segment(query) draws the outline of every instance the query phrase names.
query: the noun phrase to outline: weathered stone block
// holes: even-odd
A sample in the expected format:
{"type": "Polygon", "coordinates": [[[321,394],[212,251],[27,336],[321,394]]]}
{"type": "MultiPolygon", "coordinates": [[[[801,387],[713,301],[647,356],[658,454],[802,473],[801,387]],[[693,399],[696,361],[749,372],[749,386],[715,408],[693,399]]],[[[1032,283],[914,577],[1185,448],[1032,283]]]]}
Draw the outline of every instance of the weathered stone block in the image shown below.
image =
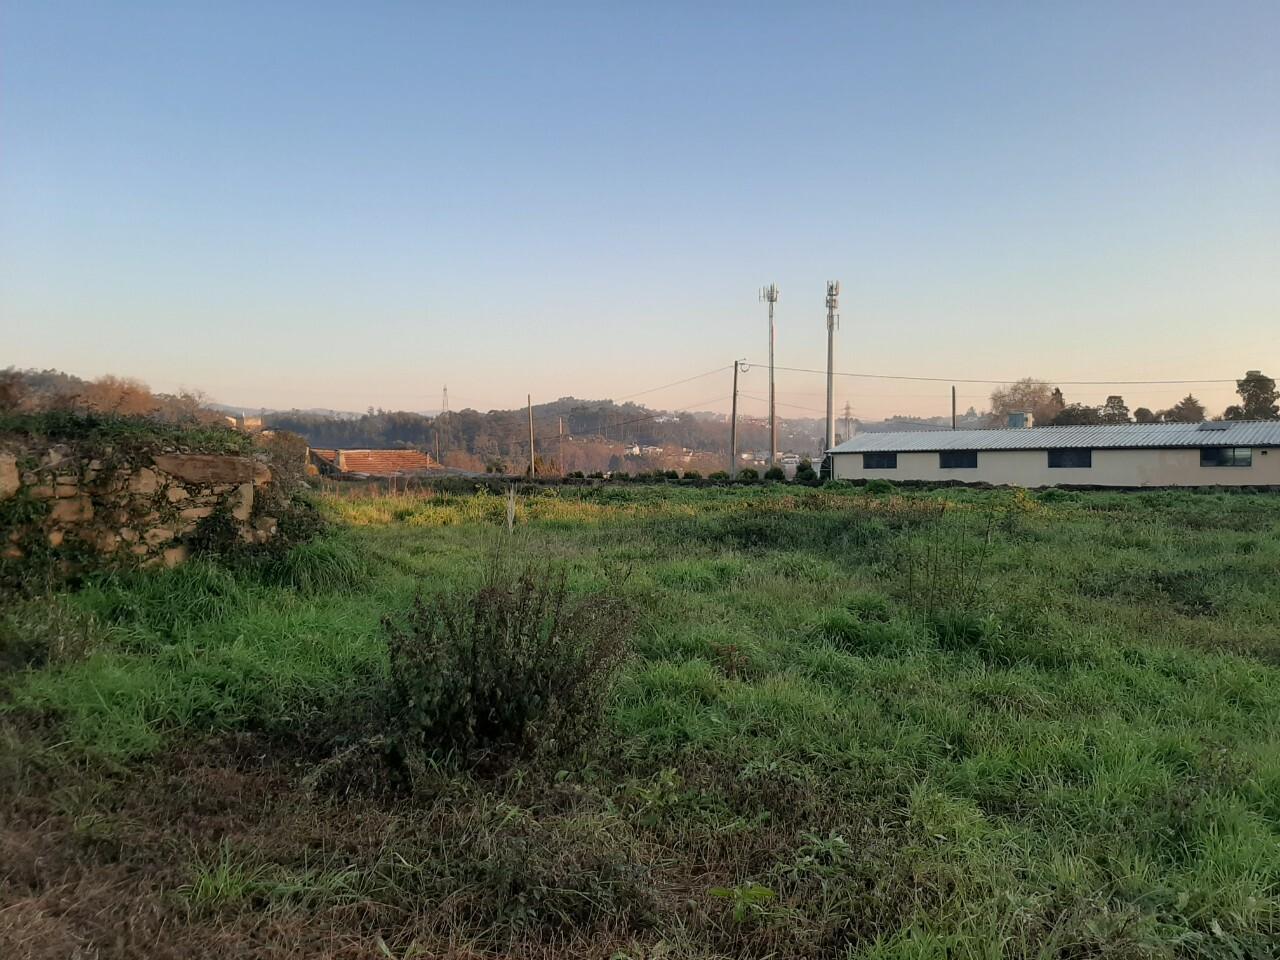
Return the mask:
{"type": "Polygon", "coordinates": [[[213,514],[215,508],[212,506],[193,506],[180,511],[180,517],[185,520],[197,520],[205,518],[213,514]]]}
{"type": "Polygon", "coordinates": [[[21,559],[24,555],[23,551],[17,545],[10,544],[0,551],[0,557],[8,559],[21,559]]]}
{"type": "Polygon", "coordinates": [[[138,534],[133,528],[125,527],[120,529],[118,534],[121,540],[132,543],[138,539],[138,534]]]}
{"type": "Polygon", "coordinates": [[[50,547],[57,548],[63,543],[64,537],[63,531],[55,529],[49,532],[47,539],[50,547]]]}
{"type": "Polygon", "coordinates": [[[156,455],[153,459],[156,469],[190,483],[225,483],[236,484],[250,481],[256,485],[270,482],[271,477],[269,469],[263,464],[250,458],[244,457],[197,454],[156,455]]]}
{"type": "Polygon", "coordinates": [[[99,533],[96,542],[96,546],[99,552],[104,553],[111,553],[115,551],[119,545],[120,541],[118,535],[114,532],[109,530],[105,530],[99,533]]]}
{"type": "Polygon", "coordinates": [[[150,528],[146,531],[143,537],[146,544],[150,546],[155,546],[173,539],[175,534],[173,529],[165,526],[158,526],[150,528]]]}
{"type": "Polygon", "coordinates": [[[189,556],[189,549],[184,545],[176,545],[163,551],[163,562],[166,567],[172,568],[187,560],[189,556]]]}
{"type": "Polygon", "coordinates": [[[49,448],[47,452],[42,458],[41,462],[42,466],[46,468],[55,467],[63,463],[71,458],[71,451],[70,447],[64,444],[55,444],[49,448]]]}
{"type": "Polygon", "coordinates": [[[154,470],[146,467],[141,467],[129,479],[129,491],[135,494],[146,495],[155,493],[159,486],[160,478],[154,470]]]}
{"type": "Polygon", "coordinates": [[[73,482],[69,483],[58,482],[55,487],[55,497],[62,498],[76,496],[80,491],[79,485],[73,482]]]}
{"type": "Polygon", "coordinates": [[[171,485],[165,490],[165,495],[169,502],[174,503],[187,499],[189,495],[188,491],[180,486],[171,485]]]}
{"type": "Polygon", "coordinates": [[[20,487],[20,477],[15,456],[7,453],[0,453],[0,500],[6,499],[16,494],[20,487]]]}
{"type": "Polygon", "coordinates": [[[241,522],[247,522],[252,512],[254,497],[254,488],[252,483],[244,483],[237,487],[231,499],[231,514],[234,519],[241,522]]]}
{"type": "Polygon", "coordinates": [[[93,518],[94,510],[92,502],[89,497],[82,495],[58,500],[54,504],[49,514],[51,521],[59,523],[76,523],[87,522],[93,518]]]}
{"type": "Polygon", "coordinates": [[[46,484],[40,484],[30,487],[29,492],[32,497],[38,499],[51,499],[55,496],[53,484],[44,483],[46,484]]]}

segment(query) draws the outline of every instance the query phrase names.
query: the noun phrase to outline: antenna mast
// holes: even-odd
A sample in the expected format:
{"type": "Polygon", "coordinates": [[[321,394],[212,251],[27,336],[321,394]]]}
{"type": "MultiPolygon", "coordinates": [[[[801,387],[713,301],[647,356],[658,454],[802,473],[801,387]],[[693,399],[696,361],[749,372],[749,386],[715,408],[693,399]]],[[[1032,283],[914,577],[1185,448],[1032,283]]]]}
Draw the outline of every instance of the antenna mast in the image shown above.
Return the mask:
{"type": "Polygon", "coordinates": [[[443,388],[442,403],[441,413],[449,413],[448,389],[446,384],[443,388]]]}
{"type": "Polygon", "coordinates": [[[769,398],[768,402],[769,436],[769,452],[768,461],[770,467],[774,467],[778,448],[776,414],[775,374],[775,334],[774,307],[779,298],[780,292],[775,282],[760,290],[759,299],[768,303],[769,345],[769,398]]]}
{"type": "Polygon", "coordinates": [[[826,427],[826,449],[823,456],[835,446],[835,439],[833,397],[833,375],[834,333],[840,323],[837,311],[839,303],[840,281],[827,281],[826,294],[828,346],[827,356],[826,427]]]}

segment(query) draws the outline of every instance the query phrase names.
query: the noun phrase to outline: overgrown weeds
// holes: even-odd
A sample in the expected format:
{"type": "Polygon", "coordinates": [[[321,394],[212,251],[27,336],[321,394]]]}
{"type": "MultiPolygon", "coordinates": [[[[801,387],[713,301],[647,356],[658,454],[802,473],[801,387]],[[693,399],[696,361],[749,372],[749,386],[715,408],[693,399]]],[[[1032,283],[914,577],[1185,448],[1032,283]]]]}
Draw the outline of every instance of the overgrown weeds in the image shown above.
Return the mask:
{"type": "Polygon", "coordinates": [[[385,620],[390,660],[389,729],[395,752],[411,769],[425,757],[488,751],[559,755],[580,745],[598,731],[611,682],[626,653],[631,611],[616,591],[579,597],[569,595],[565,570],[531,563],[516,570],[502,552],[494,553],[477,588],[416,601],[406,623],[385,620]]]}
{"type": "Polygon", "coordinates": [[[26,957],[39,929],[55,955],[144,956],[160,931],[187,954],[584,958],[588,957],[846,960],[963,957],[1243,960],[1271,956],[1280,933],[1280,756],[1276,634],[1280,517],[1275,497],[1091,494],[1021,499],[1007,491],[867,492],[847,484],[814,489],[759,485],[517,492],[516,537],[505,533],[506,491],[377,499],[378,512],[331,537],[371,565],[361,580],[267,576],[266,565],[190,566],[96,584],[58,599],[103,626],[85,656],[9,672],[0,734],[0,908],[0,952],[26,957]],[[566,736],[546,710],[565,664],[603,680],[566,736]],[[621,609],[594,646],[552,616],[540,596],[621,609]],[[391,610],[411,655],[392,662],[380,619],[391,610]],[[498,539],[509,553],[501,577],[486,569],[485,542],[498,539]],[[132,886],[77,887],[82,877],[130,877],[132,886]],[[408,608],[421,589],[427,626],[416,630],[408,608]],[[633,652],[616,672],[591,665],[615,661],[628,634],[633,652]],[[153,919],[145,939],[116,906],[153,919]],[[15,809],[28,818],[17,840],[3,832],[15,809]],[[531,569],[539,587],[522,607],[521,576],[531,569]],[[610,582],[610,565],[636,570],[623,589],[610,582]]]}
{"type": "Polygon", "coordinates": [[[958,507],[946,499],[926,506],[925,520],[916,536],[904,544],[900,559],[907,602],[928,621],[939,614],[952,615],[972,612],[985,596],[989,559],[1000,516],[994,509],[976,511],[965,506],[958,507]]]}

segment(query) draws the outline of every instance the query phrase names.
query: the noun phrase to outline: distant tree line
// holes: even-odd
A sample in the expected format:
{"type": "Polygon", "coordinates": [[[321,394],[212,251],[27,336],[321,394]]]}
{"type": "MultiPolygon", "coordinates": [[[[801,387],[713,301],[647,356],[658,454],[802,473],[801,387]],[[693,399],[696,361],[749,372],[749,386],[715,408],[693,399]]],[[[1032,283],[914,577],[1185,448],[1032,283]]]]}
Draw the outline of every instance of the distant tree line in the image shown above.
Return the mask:
{"type": "MultiPolygon", "coordinates": [[[[989,423],[994,426],[1006,425],[1010,413],[1031,413],[1037,426],[1173,422],[1194,423],[1207,419],[1205,406],[1190,393],[1168,409],[1155,410],[1141,405],[1131,412],[1122,395],[1109,395],[1103,404],[1096,406],[1079,403],[1068,403],[1061,388],[1030,377],[992,392],[989,423]]],[[[1280,420],[1280,394],[1273,379],[1256,370],[1250,370],[1236,384],[1241,402],[1227,407],[1218,420],[1280,420]]]]}
{"type": "MultiPolygon", "coordinates": [[[[480,411],[467,409],[434,415],[370,408],[365,414],[353,417],[297,410],[262,413],[264,427],[301,434],[312,447],[440,450],[444,462],[468,469],[504,469],[528,458],[528,413],[525,409],[480,411]]],[[[730,436],[728,419],[720,414],[660,411],[631,402],[589,401],[568,397],[534,407],[534,428],[539,451],[546,451],[550,470],[559,434],[585,442],[564,448],[564,459],[578,469],[602,469],[616,460],[650,470],[684,449],[727,459],[730,436]],[[635,447],[652,449],[630,454],[635,447]]],[[[162,419],[219,422],[227,415],[211,406],[200,392],[156,393],[139,380],[108,375],[89,381],[57,370],[10,369],[0,370],[0,411],[62,410],[148,416],[162,419]]],[[[817,454],[823,433],[821,420],[799,418],[779,420],[779,439],[783,450],[817,454]]],[[[767,427],[761,419],[739,417],[739,451],[759,451],[767,445],[767,427]]]]}
{"type": "MultiPolygon", "coordinates": [[[[371,409],[359,417],[340,418],[301,411],[265,413],[264,425],[301,434],[314,446],[352,448],[414,447],[433,451],[438,443],[441,452],[462,452],[486,464],[503,463],[528,457],[528,410],[453,411],[433,416],[411,412],[371,409]]],[[[589,401],[568,397],[533,407],[535,435],[540,448],[558,438],[562,426],[565,437],[594,438],[613,444],[685,449],[727,455],[730,437],[728,419],[716,414],[662,411],[627,402],[589,401]]],[[[780,446],[800,452],[817,452],[823,428],[818,420],[781,420],[780,446]]],[[[767,445],[767,429],[761,421],[739,418],[739,450],[758,449],[767,445]]]]}
{"type": "Polygon", "coordinates": [[[0,412],[21,412],[66,411],[151,417],[164,420],[214,422],[222,419],[222,415],[206,408],[207,400],[199,391],[183,390],[175,394],[154,393],[140,380],[107,375],[89,381],[57,370],[22,370],[10,367],[0,372],[0,412]]]}

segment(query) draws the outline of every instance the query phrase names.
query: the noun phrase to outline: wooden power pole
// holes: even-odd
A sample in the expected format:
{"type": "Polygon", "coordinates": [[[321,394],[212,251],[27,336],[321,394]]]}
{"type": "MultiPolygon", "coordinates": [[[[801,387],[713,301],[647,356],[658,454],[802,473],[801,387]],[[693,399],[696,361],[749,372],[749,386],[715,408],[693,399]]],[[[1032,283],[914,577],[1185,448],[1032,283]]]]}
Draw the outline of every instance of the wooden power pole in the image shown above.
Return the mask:
{"type": "Polygon", "coordinates": [[[736,478],[737,466],[737,416],[738,382],[739,369],[742,361],[735,360],[733,364],[733,382],[731,414],[730,458],[729,473],[730,479],[736,478]]]}
{"type": "Polygon", "coordinates": [[[528,422],[530,451],[529,454],[529,474],[531,480],[536,476],[536,462],[534,430],[531,395],[527,395],[528,422]]]}

